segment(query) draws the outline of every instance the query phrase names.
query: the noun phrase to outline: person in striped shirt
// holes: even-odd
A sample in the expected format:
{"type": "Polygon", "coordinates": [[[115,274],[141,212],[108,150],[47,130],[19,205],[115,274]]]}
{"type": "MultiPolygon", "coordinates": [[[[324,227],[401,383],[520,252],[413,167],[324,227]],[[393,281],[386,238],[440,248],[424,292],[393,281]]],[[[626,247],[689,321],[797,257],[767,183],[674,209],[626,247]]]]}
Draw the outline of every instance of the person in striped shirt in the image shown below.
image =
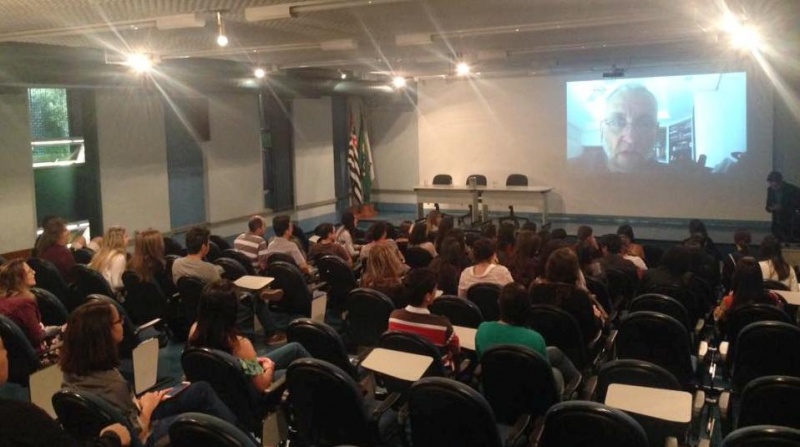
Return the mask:
{"type": "Polygon", "coordinates": [[[262,217],[258,216],[253,216],[248,223],[248,227],[249,231],[238,236],[234,242],[234,249],[246,255],[250,260],[254,268],[257,272],[266,269],[267,265],[267,244],[263,236],[266,230],[266,226],[262,217]]]}
{"type": "Polygon", "coordinates": [[[392,331],[399,331],[413,333],[424,337],[443,350],[443,361],[446,367],[453,368],[460,350],[459,340],[454,331],[451,323],[447,317],[431,314],[428,308],[435,298],[436,282],[436,275],[429,268],[420,268],[409,271],[404,280],[404,286],[408,304],[405,308],[393,311],[390,315],[388,329],[392,331]]]}

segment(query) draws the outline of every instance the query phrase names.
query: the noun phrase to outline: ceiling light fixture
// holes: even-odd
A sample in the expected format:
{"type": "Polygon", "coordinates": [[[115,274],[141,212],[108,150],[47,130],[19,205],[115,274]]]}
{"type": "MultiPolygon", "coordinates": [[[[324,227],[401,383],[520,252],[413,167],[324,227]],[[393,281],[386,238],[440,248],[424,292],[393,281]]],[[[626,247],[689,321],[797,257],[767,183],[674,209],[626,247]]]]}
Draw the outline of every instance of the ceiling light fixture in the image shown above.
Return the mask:
{"type": "Polygon", "coordinates": [[[245,8],[245,20],[249,22],[272,20],[289,18],[293,18],[292,6],[288,4],[283,4],[279,5],[273,5],[245,8]]]}
{"type": "Polygon", "coordinates": [[[219,47],[223,47],[227,46],[229,42],[228,38],[225,34],[224,24],[221,17],[221,12],[217,10],[216,14],[217,24],[217,31],[218,33],[216,41],[219,47]]]}
{"type": "Polygon", "coordinates": [[[266,75],[266,71],[262,68],[261,67],[257,67],[254,71],[254,76],[259,79],[263,79],[266,75]]]}
{"type": "Polygon", "coordinates": [[[154,59],[152,55],[144,53],[133,53],[126,56],[126,60],[123,64],[131,68],[134,72],[138,73],[142,73],[149,72],[152,68],[154,64],[154,59]]]}
{"type": "Polygon", "coordinates": [[[400,76],[395,76],[392,81],[392,85],[393,85],[395,89],[401,89],[405,87],[406,87],[407,83],[406,79],[404,77],[400,76]]]}
{"type": "Polygon", "coordinates": [[[456,75],[461,77],[466,76],[471,72],[471,67],[465,62],[461,61],[456,63],[455,69],[456,71],[456,75]]]}

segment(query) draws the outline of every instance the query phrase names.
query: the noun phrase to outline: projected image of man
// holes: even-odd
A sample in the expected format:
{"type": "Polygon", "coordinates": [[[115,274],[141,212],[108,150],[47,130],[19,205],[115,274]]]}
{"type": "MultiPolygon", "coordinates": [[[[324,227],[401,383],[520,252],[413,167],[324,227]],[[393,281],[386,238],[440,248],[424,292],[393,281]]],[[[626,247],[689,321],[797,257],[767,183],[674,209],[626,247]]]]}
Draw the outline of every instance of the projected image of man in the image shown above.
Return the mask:
{"type": "Polygon", "coordinates": [[[636,172],[661,166],[656,159],[655,146],[657,138],[659,125],[657,120],[658,106],[655,96],[643,86],[638,84],[625,84],[613,91],[606,99],[606,117],[601,124],[602,139],[608,170],[614,172],[636,172]]]}

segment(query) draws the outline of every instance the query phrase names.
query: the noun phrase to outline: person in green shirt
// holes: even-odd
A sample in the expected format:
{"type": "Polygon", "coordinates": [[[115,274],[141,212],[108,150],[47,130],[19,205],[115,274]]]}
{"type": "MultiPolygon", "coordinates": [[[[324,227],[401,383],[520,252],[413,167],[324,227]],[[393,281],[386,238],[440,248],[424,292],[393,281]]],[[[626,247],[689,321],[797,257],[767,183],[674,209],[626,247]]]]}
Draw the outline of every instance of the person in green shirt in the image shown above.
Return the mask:
{"type": "Polygon", "coordinates": [[[564,384],[571,384],[576,380],[580,380],[580,374],[570,360],[559,348],[552,346],[548,347],[541,334],[525,326],[525,319],[530,303],[528,292],[520,283],[510,283],[502,288],[499,298],[500,321],[488,321],[481,323],[477,331],[475,340],[476,352],[479,358],[483,352],[496,345],[505,344],[521,345],[537,352],[551,365],[558,390],[564,391],[564,384]]]}

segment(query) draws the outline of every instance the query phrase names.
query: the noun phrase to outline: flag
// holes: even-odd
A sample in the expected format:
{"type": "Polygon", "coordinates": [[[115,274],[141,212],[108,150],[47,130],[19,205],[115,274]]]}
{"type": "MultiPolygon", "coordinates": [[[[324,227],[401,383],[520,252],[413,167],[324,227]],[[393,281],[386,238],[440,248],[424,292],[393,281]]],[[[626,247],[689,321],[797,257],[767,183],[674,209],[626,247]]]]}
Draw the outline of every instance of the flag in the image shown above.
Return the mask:
{"type": "Polygon", "coordinates": [[[350,183],[351,195],[352,199],[351,204],[358,206],[363,204],[362,186],[361,181],[362,177],[359,153],[359,134],[356,127],[356,123],[351,110],[350,115],[350,137],[348,147],[348,151],[347,160],[350,183]]]}
{"type": "Polygon", "coordinates": [[[371,195],[372,185],[374,178],[374,168],[372,155],[364,111],[362,106],[360,116],[360,121],[358,142],[360,167],[361,175],[361,189],[364,203],[371,203],[371,195]]]}

